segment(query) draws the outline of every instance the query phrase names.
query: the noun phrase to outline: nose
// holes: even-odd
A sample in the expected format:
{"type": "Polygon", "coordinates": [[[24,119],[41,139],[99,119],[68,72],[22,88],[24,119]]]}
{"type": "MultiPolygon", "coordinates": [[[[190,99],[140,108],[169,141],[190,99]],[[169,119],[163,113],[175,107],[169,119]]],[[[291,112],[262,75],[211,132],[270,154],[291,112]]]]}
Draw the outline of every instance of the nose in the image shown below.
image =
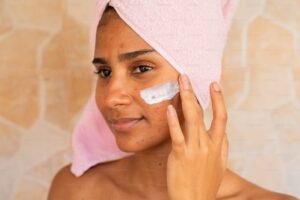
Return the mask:
{"type": "Polygon", "coordinates": [[[111,77],[107,86],[106,85],[107,89],[105,94],[105,103],[107,107],[111,108],[115,108],[119,106],[129,105],[132,101],[132,98],[129,91],[130,87],[130,86],[127,81],[123,78],[111,77]]]}

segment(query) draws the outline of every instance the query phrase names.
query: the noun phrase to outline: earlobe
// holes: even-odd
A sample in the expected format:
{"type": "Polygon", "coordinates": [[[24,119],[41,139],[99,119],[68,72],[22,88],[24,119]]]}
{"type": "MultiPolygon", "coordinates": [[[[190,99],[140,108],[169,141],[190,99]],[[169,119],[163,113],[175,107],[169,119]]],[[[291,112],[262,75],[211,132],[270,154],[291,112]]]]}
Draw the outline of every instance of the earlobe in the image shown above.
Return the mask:
{"type": "Polygon", "coordinates": [[[239,1],[240,0],[221,0],[222,11],[225,23],[226,23],[226,27],[229,28],[231,24],[231,22],[237,8],[239,1]]]}

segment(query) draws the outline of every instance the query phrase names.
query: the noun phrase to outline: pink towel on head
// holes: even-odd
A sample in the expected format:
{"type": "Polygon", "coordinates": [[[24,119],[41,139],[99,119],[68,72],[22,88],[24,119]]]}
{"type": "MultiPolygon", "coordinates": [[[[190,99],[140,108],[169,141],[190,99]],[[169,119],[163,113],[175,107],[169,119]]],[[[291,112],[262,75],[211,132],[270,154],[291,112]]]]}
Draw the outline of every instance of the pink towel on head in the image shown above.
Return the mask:
{"type": "MultiPolygon", "coordinates": [[[[91,28],[91,47],[94,52],[97,26],[107,5],[108,4],[114,7],[121,19],[126,23],[142,38],[153,48],[161,54],[178,72],[187,74],[195,91],[198,100],[204,110],[208,107],[210,100],[209,86],[212,81],[219,82],[221,74],[221,61],[231,21],[239,0],[97,0],[96,13],[93,24],[91,28]]],[[[75,128],[72,137],[72,144],[73,150],[71,171],[78,177],[91,167],[99,163],[118,159],[134,154],[123,152],[118,148],[113,134],[106,123],[96,105],[95,98],[95,94],[93,94],[83,113],[81,118],[75,128]]]]}

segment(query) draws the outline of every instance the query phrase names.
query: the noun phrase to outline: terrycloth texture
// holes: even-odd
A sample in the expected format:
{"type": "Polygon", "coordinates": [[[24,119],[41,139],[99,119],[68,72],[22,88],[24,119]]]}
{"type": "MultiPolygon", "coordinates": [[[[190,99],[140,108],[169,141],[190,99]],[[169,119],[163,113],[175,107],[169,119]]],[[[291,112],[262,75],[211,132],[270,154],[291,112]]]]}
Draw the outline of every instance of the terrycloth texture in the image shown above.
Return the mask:
{"type": "MultiPolygon", "coordinates": [[[[95,8],[96,12],[93,24],[91,28],[91,46],[94,53],[97,26],[101,18],[107,4],[109,4],[114,7],[120,17],[142,38],[152,47],[157,51],[180,73],[186,73],[190,79],[198,100],[205,111],[209,105],[210,101],[209,86],[212,81],[219,82],[221,74],[221,63],[223,52],[232,18],[239,0],[98,0],[95,8]]],[[[73,154],[71,171],[77,176],[80,176],[88,169],[94,165],[103,162],[119,159],[133,154],[124,152],[117,147],[115,139],[111,131],[102,116],[96,105],[95,98],[95,94],[93,94],[91,99],[87,105],[81,118],[75,128],[72,136],[73,154]]]]}

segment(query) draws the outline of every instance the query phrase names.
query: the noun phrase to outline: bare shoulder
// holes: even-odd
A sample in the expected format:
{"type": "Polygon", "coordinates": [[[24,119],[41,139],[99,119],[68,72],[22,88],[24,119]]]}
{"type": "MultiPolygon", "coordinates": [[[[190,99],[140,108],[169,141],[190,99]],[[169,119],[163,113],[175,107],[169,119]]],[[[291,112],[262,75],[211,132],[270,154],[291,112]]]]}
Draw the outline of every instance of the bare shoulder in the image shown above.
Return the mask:
{"type": "Polygon", "coordinates": [[[290,195],[276,192],[263,188],[247,180],[242,177],[231,171],[232,176],[234,176],[239,184],[239,189],[240,187],[238,194],[232,199],[237,199],[256,200],[299,200],[299,199],[290,195]]]}
{"type": "Polygon", "coordinates": [[[61,200],[65,199],[66,200],[70,199],[70,194],[76,183],[76,177],[74,176],[73,175],[70,170],[70,165],[67,165],[62,168],[57,172],[52,181],[48,194],[48,200],[52,200],[56,199],[57,200],[61,200]]]}
{"type": "Polygon", "coordinates": [[[75,200],[98,197],[101,193],[102,198],[107,192],[108,184],[107,177],[105,173],[101,173],[101,165],[88,170],[83,176],[77,177],[71,172],[71,165],[69,164],[60,169],[54,177],[51,184],[48,194],[48,200],[75,200]]]}
{"type": "Polygon", "coordinates": [[[265,189],[255,185],[250,188],[248,194],[248,198],[246,199],[253,200],[251,199],[262,200],[294,200],[298,200],[297,198],[290,195],[276,192],[265,189]]]}

